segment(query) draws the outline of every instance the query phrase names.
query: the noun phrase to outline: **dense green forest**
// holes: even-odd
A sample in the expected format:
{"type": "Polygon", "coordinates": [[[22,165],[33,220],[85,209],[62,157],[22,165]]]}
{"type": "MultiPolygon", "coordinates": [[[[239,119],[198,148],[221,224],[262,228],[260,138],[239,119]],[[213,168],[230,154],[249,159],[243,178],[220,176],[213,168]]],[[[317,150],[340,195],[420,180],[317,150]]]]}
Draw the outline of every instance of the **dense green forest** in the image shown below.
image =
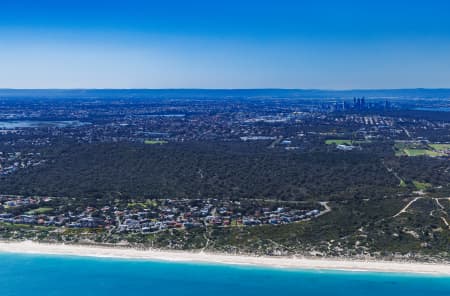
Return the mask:
{"type": "Polygon", "coordinates": [[[0,191],[6,193],[83,197],[97,197],[110,194],[119,194],[124,197],[189,198],[262,198],[296,200],[330,200],[374,198],[380,198],[400,191],[399,182],[392,174],[388,174],[380,158],[373,154],[358,151],[348,152],[329,151],[315,152],[288,152],[283,150],[269,149],[265,146],[227,143],[191,143],[187,144],[147,145],[111,144],[59,146],[43,151],[46,164],[30,169],[21,171],[0,181],[0,191]]]}

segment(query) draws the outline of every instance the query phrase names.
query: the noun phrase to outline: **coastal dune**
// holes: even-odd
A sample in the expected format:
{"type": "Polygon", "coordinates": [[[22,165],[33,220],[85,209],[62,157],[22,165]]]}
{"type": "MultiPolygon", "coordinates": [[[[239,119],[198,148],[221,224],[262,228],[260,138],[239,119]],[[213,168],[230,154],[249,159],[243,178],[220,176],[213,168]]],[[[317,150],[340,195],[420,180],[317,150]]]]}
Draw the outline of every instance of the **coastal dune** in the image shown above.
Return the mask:
{"type": "Polygon", "coordinates": [[[161,261],[222,264],[245,265],[279,268],[300,269],[333,270],[380,272],[411,273],[424,274],[446,275],[450,276],[450,264],[419,263],[411,262],[382,261],[368,260],[369,261],[347,259],[343,260],[322,258],[318,259],[298,257],[279,257],[257,256],[229,255],[225,254],[201,252],[150,250],[140,250],[131,248],[94,246],[63,244],[50,244],[27,241],[21,242],[0,242],[0,252],[7,253],[41,254],[52,255],[62,255],[92,257],[115,258],[161,261]]]}

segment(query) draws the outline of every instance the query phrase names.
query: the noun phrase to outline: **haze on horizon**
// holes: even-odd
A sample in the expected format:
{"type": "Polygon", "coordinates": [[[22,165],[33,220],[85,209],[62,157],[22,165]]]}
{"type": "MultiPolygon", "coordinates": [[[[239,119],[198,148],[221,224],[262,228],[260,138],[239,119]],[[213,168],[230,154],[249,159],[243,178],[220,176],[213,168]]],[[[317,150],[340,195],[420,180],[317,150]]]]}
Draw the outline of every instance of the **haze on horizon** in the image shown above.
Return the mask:
{"type": "Polygon", "coordinates": [[[364,1],[348,0],[290,1],[286,0],[272,1],[209,1],[203,0],[183,1],[179,0],[157,1],[132,0],[124,1],[109,1],[3,0],[0,12],[0,88],[286,88],[319,89],[449,88],[450,82],[450,2],[442,0],[420,1],[364,1]]]}

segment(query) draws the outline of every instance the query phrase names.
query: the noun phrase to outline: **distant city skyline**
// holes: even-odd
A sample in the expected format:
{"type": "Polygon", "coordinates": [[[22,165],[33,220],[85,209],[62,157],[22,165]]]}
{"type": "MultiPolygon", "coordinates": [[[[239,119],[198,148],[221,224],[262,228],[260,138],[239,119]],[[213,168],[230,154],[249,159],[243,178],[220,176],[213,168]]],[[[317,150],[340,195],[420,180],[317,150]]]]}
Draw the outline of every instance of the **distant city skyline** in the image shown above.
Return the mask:
{"type": "Polygon", "coordinates": [[[388,89],[411,88],[450,88],[450,2],[441,0],[423,1],[361,1],[351,0],[333,1],[329,0],[309,1],[208,1],[204,0],[182,1],[147,1],[139,0],[117,1],[86,0],[72,1],[43,0],[39,1],[4,0],[0,12],[0,88],[124,88],[161,89],[172,88],[230,89],[254,88],[325,89],[388,89]]]}

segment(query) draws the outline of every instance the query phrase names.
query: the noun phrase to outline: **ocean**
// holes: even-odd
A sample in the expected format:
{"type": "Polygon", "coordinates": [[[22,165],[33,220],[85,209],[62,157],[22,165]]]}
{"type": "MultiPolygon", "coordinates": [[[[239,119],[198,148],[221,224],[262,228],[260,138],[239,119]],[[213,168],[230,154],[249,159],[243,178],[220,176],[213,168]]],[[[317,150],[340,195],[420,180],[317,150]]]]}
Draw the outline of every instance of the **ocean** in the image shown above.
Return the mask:
{"type": "Polygon", "coordinates": [[[382,296],[450,295],[450,277],[423,275],[331,271],[307,271],[224,265],[158,262],[118,259],[39,255],[13,254],[0,253],[0,292],[1,296],[75,295],[113,296],[118,295],[161,295],[168,296],[197,295],[225,296],[236,295],[262,295],[282,296],[286,295],[369,296],[373,295],[382,296]]]}

